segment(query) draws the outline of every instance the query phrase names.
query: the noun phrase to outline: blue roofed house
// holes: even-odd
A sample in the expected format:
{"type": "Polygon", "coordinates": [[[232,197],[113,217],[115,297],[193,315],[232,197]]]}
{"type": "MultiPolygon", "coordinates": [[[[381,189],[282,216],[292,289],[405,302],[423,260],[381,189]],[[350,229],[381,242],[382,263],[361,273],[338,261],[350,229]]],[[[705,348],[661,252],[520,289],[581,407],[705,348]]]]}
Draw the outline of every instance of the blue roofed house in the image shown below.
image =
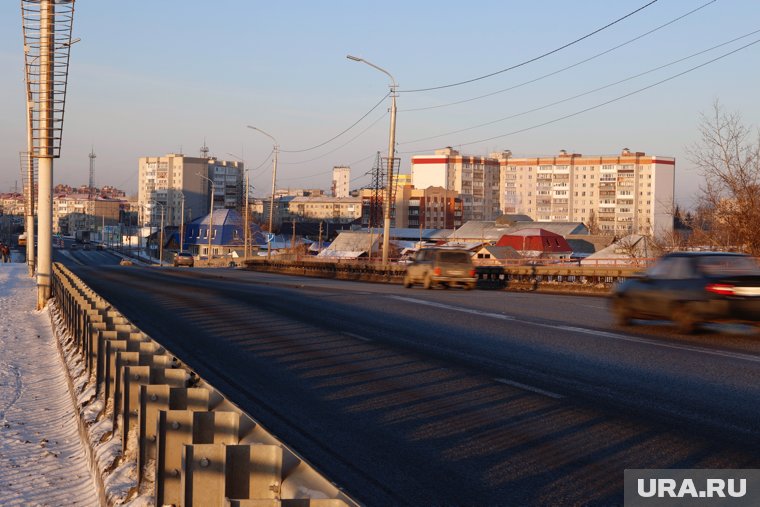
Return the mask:
{"type": "MultiPolygon", "coordinates": [[[[243,253],[245,236],[244,232],[245,226],[243,218],[237,211],[230,209],[216,209],[213,213],[213,223],[211,229],[211,242],[212,256],[225,256],[234,252],[243,253]]],[[[185,226],[183,249],[190,251],[195,256],[208,257],[209,237],[209,222],[210,214],[194,220],[185,226]]],[[[259,225],[249,222],[250,238],[249,243],[252,253],[266,247],[266,238],[259,225]]]]}

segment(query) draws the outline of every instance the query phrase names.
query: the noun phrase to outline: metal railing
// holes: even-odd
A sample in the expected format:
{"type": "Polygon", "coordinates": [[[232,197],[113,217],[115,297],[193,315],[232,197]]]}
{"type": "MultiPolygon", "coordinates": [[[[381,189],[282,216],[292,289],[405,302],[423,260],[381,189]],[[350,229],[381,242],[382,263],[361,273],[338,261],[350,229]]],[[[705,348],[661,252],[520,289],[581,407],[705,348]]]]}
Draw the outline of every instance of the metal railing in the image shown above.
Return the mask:
{"type": "MultiPolygon", "coordinates": [[[[194,372],[177,357],[140,330],[64,266],[56,263],[54,267],[53,294],[60,319],[70,337],[63,346],[77,358],[76,393],[72,392],[80,411],[79,423],[98,447],[88,454],[98,478],[125,467],[137,468],[136,482],[130,489],[152,495],[155,505],[262,505],[284,505],[288,500],[302,499],[298,505],[351,506],[359,505],[293,451],[194,372]],[[107,453],[98,446],[117,447],[124,462],[104,460],[107,453]]],[[[109,481],[101,480],[101,489],[107,503],[113,505],[126,499],[115,499],[103,485],[109,481]]]]}

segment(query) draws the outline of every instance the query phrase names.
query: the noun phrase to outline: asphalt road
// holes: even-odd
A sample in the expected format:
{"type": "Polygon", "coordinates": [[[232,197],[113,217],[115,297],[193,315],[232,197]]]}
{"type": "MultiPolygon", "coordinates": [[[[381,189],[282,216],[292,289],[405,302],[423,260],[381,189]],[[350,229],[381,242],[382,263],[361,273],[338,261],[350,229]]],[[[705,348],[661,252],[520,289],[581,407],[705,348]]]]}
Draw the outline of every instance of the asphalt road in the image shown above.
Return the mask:
{"type": "Polygon", "coordinates": [[[311,279],[228,270],[85,266],[74,263],[69,267],[143,330],[170,349],[225,394],[361,502],[371,505],[621,505],[623,472],[627,468],[760,468],[760,340],[743,329],[720,329],[686,338],[672,334],[669,326],[656,323],[627,330],[614,329],[604,298],[479,291],[404,289],[399,286],[311,279]]]}

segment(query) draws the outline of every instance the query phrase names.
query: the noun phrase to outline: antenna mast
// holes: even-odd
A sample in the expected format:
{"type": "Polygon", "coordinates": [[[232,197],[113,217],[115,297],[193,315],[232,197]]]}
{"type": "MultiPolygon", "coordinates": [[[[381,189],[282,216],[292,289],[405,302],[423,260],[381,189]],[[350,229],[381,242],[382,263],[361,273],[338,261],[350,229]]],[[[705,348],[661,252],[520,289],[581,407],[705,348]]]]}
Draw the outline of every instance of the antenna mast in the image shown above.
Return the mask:
{"type": "Polygon", "coordinates": [[[88,200],[93,201],[95,196],[94,179],[94,160],[96,156],[94,152],[94,148],[91,147],[91,151],[89,155],[89,183],[88,200]]]}

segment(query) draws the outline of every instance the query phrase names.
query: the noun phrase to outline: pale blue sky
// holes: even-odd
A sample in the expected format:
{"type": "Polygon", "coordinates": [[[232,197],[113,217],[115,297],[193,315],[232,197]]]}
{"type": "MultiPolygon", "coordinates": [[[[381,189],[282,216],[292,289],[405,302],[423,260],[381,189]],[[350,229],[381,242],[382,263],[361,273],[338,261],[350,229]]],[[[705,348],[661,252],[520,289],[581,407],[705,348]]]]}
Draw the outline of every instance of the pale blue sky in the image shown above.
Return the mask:
{"type": "MultiPolygon", "coordinates": [[[[533,127],[604,103],[685,71],[760,38],[760,32],[714,50],[642,76],[534,112],[518,115],[659,67],[760,29],[760,1],[744,0],[660,0],[627,19],[568,48],[524,66],[470,84],[429,92],[402,91],[463,81],[510,67],[565,45],[648,3],[648,0],[507,2],[501,1],[282,1],[78,0],[73,34],[83,40],[72,48],[62,154],[55,164],[55,183],[86,184],[91,144],[95,149],[96,185],[113,184],[134,193],[137,185],[137,158],[180,151],[196,157],[205,138],[213,156],[241,155],[252,169],[265,161],[272,145],[266,137],[245,127],[253,124],[275,135],[284,150],[296,150],[320,144],[353,124],[388,92],[387,76],[365,65],[344,58],[350,52],[389,70],[399,83],[397,138],[404,173],[409,171],[409,156],[449,145],[474,156],[508,148],[517,156],[552,155],[563,149],[589,155],[617,153],[623,148],[677,158],[677,202],[690,206],[700,180],[688,159],[688,147],[697,140],[698,117],[718,98],[728,110],[741,112],[747,125],[759,125],[760,43],[669,81],[607,105],[539,128],[533,127]],[[457,105],[417,111],[413,109],[465,100],[510,88],[577,63],[633,39],[706,4],[704,8],[649,35],[581,65],[515,89],[457,105]],[[452,134],[485,123],[489,125],[452,134]]],[[[368,183],[375,152],[388,150],[387,100],[355,128],[322,148],[300,153],[281,153],[278,171],[278,187],[328,187],[332,166],[351,163],[355,187],[368,183]]],[[[19,178],[18,152],[25,149],[23,58],[19,1],[5,0],[0,6],[0,97],[0,191],[11,190],[19,178]]],[[[253,174],[256,195],[266,195],[271,179],[271,163],[267,163],[253,174]]]]}

